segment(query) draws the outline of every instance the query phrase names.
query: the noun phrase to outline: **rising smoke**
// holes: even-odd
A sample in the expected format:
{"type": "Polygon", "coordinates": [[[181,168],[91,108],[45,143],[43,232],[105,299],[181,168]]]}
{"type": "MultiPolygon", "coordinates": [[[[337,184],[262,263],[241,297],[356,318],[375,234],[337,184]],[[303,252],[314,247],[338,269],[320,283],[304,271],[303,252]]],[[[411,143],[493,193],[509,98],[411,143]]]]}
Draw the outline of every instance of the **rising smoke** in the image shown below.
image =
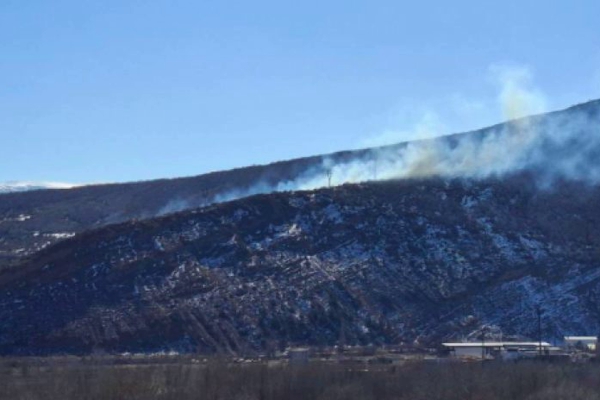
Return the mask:
{"type": "MultiPolygon", "coordinates": [[[[575,108],[565,112],[535,115],[546,111],[547,101],[541,92],[532,85],[532,73],[526,68],[502,67],[494,66],[491,70],[500,88],[497,103],[507,122],[484,130],[454,136],[440,136],[445,132],[426,132],[426,136],[435,138],[370,149],[353,159],[337,163],[332,157],[324,157],[321,164],[309,168],[294,179],[272,183],[260,182],[248,188],[228,191],[207,200],[206,204],[194,204],[198,206],[232,200],[256,194],[295,190],[308,190],[350,183],[380,180],[437,177],[450,178],[457,177],[479,179],[503,175],[523,170],[532,171],[538,174],[540,184],[547,185],[557,179],[572,179],[594,184],[600,182],[600,104],[585,108],[575,108]]],[[[176,211],[186,208],[179,199],[176,210],[169,206],[163,208],[162,213],[176,211]]],[[[424,125],[420,124],[416,136],[423,135],[424,125]]],[[[437,124],[427,124],[428,129],[437,124]]]]}

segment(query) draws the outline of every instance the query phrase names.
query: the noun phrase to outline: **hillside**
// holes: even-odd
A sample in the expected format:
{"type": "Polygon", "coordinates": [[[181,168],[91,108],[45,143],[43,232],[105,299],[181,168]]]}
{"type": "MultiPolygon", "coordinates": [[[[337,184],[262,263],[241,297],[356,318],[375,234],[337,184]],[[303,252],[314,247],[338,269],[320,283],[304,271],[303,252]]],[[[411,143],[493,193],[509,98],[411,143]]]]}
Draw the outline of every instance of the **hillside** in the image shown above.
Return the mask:
{"type": "Polygon", "coordinates": [[[206,174],[194,177],[129,183],[85,186],[64,190],[39,190],[21,193],[0,194],[0,269],[17,263],[23,258],[59,241],[87,230],[135,219],[144,219],[256,194],[278,191],[315,189],[328,186],[327,170],[334,185],[374,180],[418,178],[441,176],[445,178],[460,177],[480,179],[508,174],[525,170],[536,174],[538,186],[548,186],[556,179],[567,179],[596,184],[600,179],[600,101],[596,100],[556,112],[508,122],[476,131],[442,137],[427,141],[403,143],[386,147],[344,152],[206,174]]]}
{"type": "Polygon", "coordinates": [[[429,342],[468,334],[484,323],[499,326],[505,334],[536,335],[535,306],[539,304],[544,311],[543,327],[546,338],[556,338],[564,334],[592,334],[600,331],[600,188],[573,181],[557,181],[552,190],[540,190],[530,174],[519,174],[501,179],[465,180],[430,179],[377,182],[310,191],[260,195],[154,219],[113,225],[69,238],[34,255],[18,267],[0,272],[0,353],[5,354],[89,353],[95,351],[137,352],[167,350],[213,352],[246,352],[293,344],[337,344],[342,336],[346,344],[429,342]]]}
{"type": "Polygon", "coordinates": [[[284,161],[262,166],[254,166],[205,174],[194,177],[114,184],[82,186],[69,189],[38,190],[25,192],[0,194],[0,269],[16,262],[20,259],[65,238],[89,229],[135,219],[144,219],[205,205],[222,199],[233,198],[263,191],[270,191],[281,182],[292,181],[309,170],[320,170],[324,173],[324,158],[335,163],[368,156],[369,150],[363,150],[284,161]]]}

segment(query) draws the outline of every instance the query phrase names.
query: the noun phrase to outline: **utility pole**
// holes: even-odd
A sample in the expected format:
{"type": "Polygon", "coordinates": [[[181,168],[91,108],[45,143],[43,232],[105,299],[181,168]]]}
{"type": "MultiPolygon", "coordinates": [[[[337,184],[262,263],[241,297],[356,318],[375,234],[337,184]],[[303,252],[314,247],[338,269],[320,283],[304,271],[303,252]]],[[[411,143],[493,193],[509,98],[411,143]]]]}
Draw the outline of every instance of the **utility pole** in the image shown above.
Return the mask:
{"type": "Polygon", "coordinates": [[[340,322],[340,329],[338,342],[337,357],[338,363],[342,361],[344,357],[343,355],[344,353],[345,344],[346,340],[345,333],[345,322],[343,318],[343,316],[340,322]]]}
{"type": "Polygon", "coordinates": [[[327,169],[326,171],[326,175],[328,180],[328,187],[331,187],[331,183],[332,175],[333,174],[331,169],[327,169]]]}
{"type": "Polygon", "coordinates": [[[539,344],[538,351],[540,358],[542,355],[542,326],[541,322],[542,310],[540,305],[538,304],[536,307],[537,320],[538,326],[538,336],[539,344]]]}
{"type": "Polygon", "coordinates": [[[373,160],[373,180],[377,181],[377,160],[375,157],[373,160]]]}
{"type": "Polygon", "coordinates": [[[485,359],[485,325],[483,325],[481,329],[481,339],[482,347],[481,345],[482,350],[481,351],[481,357],[483,362],[485,359]]]}

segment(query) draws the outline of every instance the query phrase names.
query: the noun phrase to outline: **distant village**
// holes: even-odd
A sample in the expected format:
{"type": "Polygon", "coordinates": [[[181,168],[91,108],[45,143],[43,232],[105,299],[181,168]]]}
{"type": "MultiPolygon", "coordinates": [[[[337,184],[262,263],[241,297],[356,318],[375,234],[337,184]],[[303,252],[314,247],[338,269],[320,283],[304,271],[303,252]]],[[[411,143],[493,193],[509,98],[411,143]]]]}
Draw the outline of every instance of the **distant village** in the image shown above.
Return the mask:
{"type": "MultiPolygon", "coordinates": [[[[300,365],[312,362],[332,362],[350,364],[379,365],[397,365],[412,361],[463,362],[534,360],[552,362],[589,362],[597,360],[597,348],[598,336],[565,336],[562,345],[553,345],[545,341],[484,341],[446,342],[435,348],[409,348],[405,346],[352,346],[342,347],[336,346],[327,348],[305,347],[289,348],[284,352],[278,353],[270,358],[276,360],[286,360],[293,365],[300,365]]],[[[241,358],[238,362],[245,362],[241,358]]]]}
{"type": "Polygon", "coordinates": [[[595,358],[598,337],[594,336],[565,336],[564,341],[562,346],[554,346],[545,341],[533,342],[457,342],[442,343],[443,348],[446,349],[449,357],[461,359],[502,360],[516,360],[523,359],[540,358],[548,360],[561,359],[570,360],[574,361],[595,358]]]}

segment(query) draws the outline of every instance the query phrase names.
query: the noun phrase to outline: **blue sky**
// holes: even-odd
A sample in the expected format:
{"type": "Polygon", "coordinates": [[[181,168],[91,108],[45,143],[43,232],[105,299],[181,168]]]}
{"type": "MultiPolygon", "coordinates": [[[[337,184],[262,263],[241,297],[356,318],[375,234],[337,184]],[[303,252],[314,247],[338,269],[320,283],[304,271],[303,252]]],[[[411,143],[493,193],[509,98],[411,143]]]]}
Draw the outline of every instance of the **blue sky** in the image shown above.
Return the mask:
{"type": "Polygon", "coordinates": [[[500,102],[506,71],[516,71],[525,90],[544,100],[543,109],[556,109],[600,97],[600,1],[512,1],[496,2],[466,1],[282,1],[165,1],[1,0],[0,9],[0,180],[57,181],[78,183],[122,181],[193,175],[205,172],[477,128],[505,119],[500,102]]]}

